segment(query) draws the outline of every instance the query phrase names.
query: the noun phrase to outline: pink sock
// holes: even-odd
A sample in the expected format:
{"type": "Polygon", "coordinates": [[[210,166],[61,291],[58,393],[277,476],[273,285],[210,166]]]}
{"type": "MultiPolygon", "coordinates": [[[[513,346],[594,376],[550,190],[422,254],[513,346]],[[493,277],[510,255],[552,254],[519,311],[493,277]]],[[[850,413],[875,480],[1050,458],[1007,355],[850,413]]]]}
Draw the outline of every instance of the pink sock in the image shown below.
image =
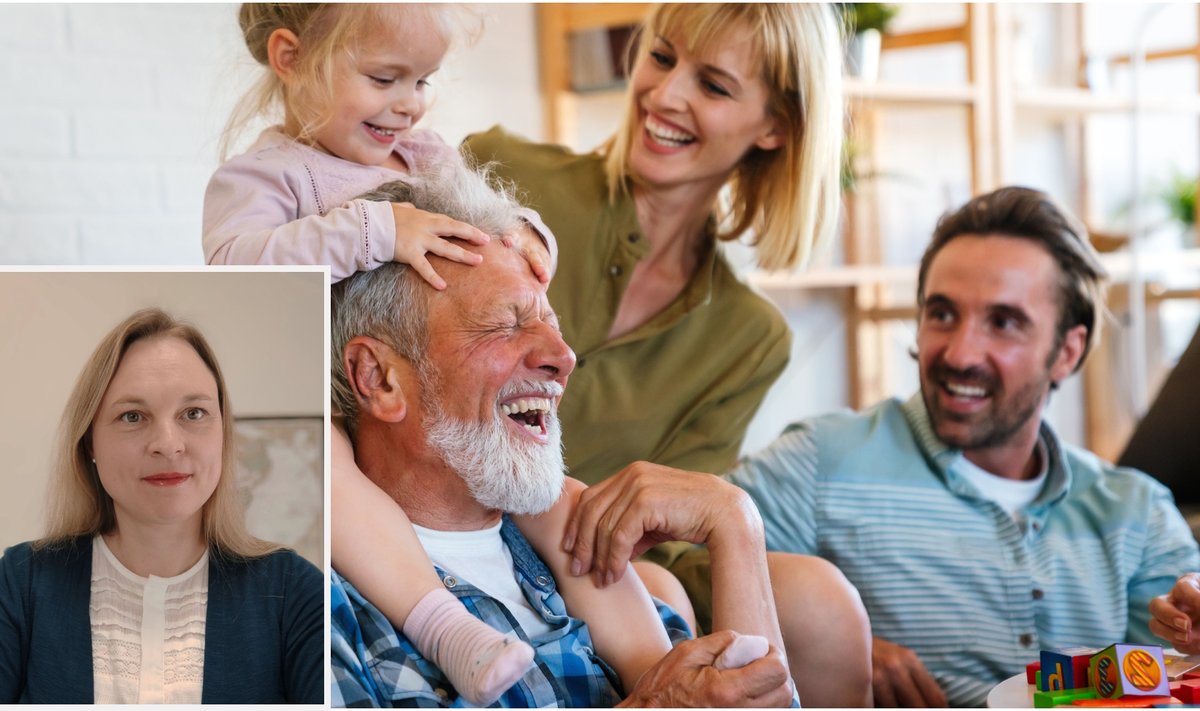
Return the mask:
{"type": "Polygon", "coordinates": [[[769,644],[766,638],[758,635],[739,635],[726,647],[714,663],[714,667],[718,669],[732,669],[742,667],[766,655],[769,649],[769,644]]]}
{"type": "Polygon", "coordinates": [[[472,615],[453,594],[443,589],[435,589],[425,595],[409,614],[403,626],[403,634],[414,643],[421,654],[438,666],[461,695],[476,706],[489,706],[522,677],[533,658],[533,649],[523,641],[510,639],[472,615]]]}

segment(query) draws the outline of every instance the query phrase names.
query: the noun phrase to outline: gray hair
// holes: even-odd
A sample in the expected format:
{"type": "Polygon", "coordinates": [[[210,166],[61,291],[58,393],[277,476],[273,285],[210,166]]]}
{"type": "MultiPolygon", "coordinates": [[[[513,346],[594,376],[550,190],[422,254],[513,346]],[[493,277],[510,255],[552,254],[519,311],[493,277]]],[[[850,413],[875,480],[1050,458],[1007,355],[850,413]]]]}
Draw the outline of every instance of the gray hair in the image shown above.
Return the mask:
{"type": "MultiPolygon", "coordinates": [[[[355,336],[370,336],[383,342],[414,364],[419,373],[429,373],[427,361],[429,291],[418,274],[405,264],[391,262],[370,271],[361,271],[333,285],[331,292],[331,395],[334,407],[345,419],[348,432],[353,436],[358,424],[359,408],[343,362],[345,345],[355,336]]],[[[359,197],[365,200],[412,204],[417,209],[440,214],[471,225],[491,235],[499,235],[515,231],[522,223],[520,208],[511,188],[494,179],[487,165],[473,170],[461,161],[448,161],[430,171],[408,180],[389,182],[359,197]]]]}

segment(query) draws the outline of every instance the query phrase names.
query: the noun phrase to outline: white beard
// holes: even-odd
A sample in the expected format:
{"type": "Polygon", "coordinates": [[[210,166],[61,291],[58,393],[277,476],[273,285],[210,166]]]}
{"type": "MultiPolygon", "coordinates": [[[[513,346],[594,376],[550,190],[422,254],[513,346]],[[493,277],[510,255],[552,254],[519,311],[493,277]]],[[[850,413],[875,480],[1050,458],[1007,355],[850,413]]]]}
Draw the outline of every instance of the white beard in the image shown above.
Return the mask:
{"type": "MultiPolygon", "coordinates": [[[[445,463],[462,478],[473,498],[482,506],[517,515],[537,515],[551,508],[561,495],[564,479],[564,463],[560,430],[555,411],[545,413],[545,426],[550,441],[544,445],[519,439],[509,431],[505,416],[496,409],[490,422],[465,422],[455,420],[446,415],[435,397],[425,404],[428,414],[424,426],[428,446],[442,457],[445,463]]],[[[431,388],[423,388],[423,392],[431,392],[431,388]]]]}

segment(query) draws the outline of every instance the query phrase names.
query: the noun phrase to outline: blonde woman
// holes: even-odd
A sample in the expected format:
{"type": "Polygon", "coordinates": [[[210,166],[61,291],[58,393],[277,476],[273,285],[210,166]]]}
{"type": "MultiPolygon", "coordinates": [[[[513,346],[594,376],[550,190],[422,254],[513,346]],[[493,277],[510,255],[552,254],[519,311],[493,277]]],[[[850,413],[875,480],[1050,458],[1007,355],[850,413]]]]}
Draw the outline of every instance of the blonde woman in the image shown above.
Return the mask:
{"type": "Polygon", "coordinates": [[[225,383],[212,349],[197,330],[154,308],[136,312],[108,333],[87,362],[67,402],[57,446],[48,531],[44,538],[9,548],[0,560],[0,703],[321,703],[323,699],[323,583],[320,571],[294,553],[248,534],[233,472],[233,420],[225,383]]]}
{"type": "MultiPolygon", "coordinates": [[[[579,356],[568,395],[560,405],[566,460],[572,477],[596,485],[638,459],[694,471],[719,473],[733,466],[752,415],[787,363],[792,339],[784,318],[772,304],[738,279],[717,245],[742,238],[755,244],[759,266],[773,270],[800,267],[835,232],[839,209],[843,109],[839,31],[829,7],[818,4],[719,4],[656,5],[644,21],[630,76],[625,117],[613,138],[596,152],[580,155],[558,146],[532,144],[496,128],[468,139],[465,146],[481,161],[495,161],[499,175],[516,183],[528,206],[537,211],[559,240],[558,270],[548,292],[566,339],[579,356]]],[[[865,615],[855,593],[837,571],[815,559],[772,558],[772,577],[798,580],[796,594],[779,610],[794,676],[804,705],[870,704],[869,646],[865,615]],[[829,653],[812,659],[817,638],[829,653]]],[[[702,628],[708,626],[707,566],[700,564],[688,585],[702,628]]],[[[638,567],[652,592],[680,607],[652,568],[638,567]]],[[[659,557],[679,572],[681,561],[659,557]]],[[[586,570],[589,555],[576,562],[586,570]]]]}

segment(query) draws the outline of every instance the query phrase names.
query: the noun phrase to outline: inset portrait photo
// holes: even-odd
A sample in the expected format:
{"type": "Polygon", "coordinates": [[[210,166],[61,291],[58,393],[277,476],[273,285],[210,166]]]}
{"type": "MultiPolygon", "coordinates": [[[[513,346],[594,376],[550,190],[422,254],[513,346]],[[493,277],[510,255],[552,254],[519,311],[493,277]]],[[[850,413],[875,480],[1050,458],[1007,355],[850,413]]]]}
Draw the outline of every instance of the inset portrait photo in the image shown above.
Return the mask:
{"type": "Polygon", "coordinates": [[[0,483],[0,703],[324,703],[325,426],[327,415],[327,269],[252,270],[237,268],[181,271],[0,271],[0,388],[9,406],[0,410],[0,455],[8,468],[0,483]]]}

